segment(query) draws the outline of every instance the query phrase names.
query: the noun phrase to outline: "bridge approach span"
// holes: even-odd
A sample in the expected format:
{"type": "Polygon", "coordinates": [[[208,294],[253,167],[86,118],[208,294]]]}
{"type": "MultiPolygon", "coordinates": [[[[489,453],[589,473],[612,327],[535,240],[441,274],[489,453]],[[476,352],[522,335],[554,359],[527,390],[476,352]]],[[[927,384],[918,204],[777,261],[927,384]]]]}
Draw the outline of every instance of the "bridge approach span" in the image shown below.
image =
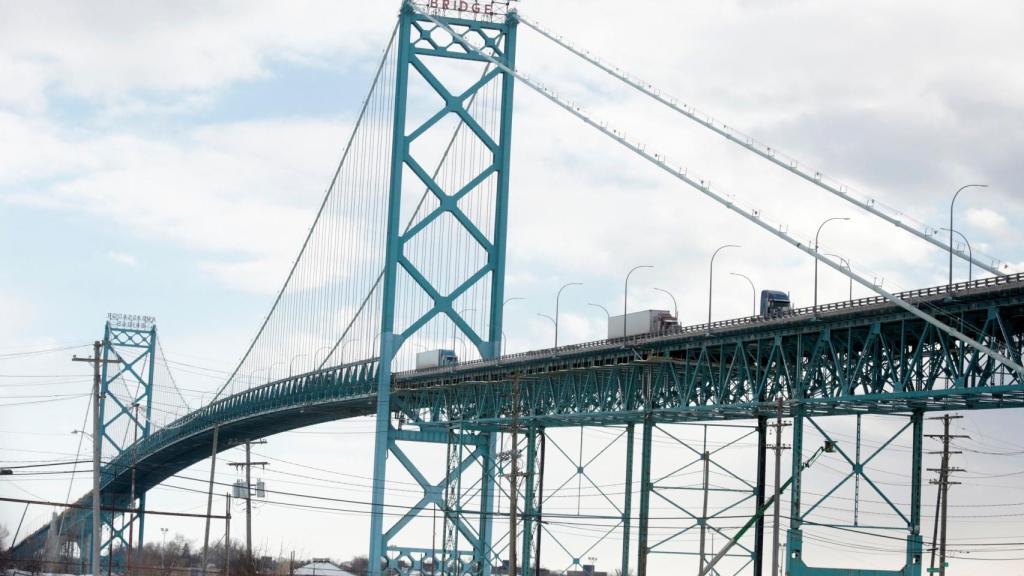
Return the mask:
{"type": "MultiPolygon", "coordinates": [[[[749,317],[680,328],[658,334],[578,344],[427,370],[399,372],[392,377],[392,404],[405,422],[430,427],[496,430],[506,427],[513,410],[513,388],[519,386],[518,419],[525,426],[551,427],[627,423],[746,419],[775,414],[780,397],[787,415],[799,410],[806,415],[874,413],[1024,407],[1024,380],[1018,375],[879,297],[873,297],[796,310],[776,318],[749,317]]],[[[148,436],[103,467],[103,495],[127,495],[134,460],[137,492],[143,492],[210,455],[214,427],[219,428],[218,452],[251,440],[323,422],[373,414],[376,402],[376,358],[279,380],[212,402],[148,436]]],[[[1024,350],[1024,273],[959,284],[907,292],[899,295],[1019,363],[1024,350]]],[[[46,526],[18,545],[45,537],[46,526]]],[[[77,503],[91,504],[89,493],[77,503]]]]}

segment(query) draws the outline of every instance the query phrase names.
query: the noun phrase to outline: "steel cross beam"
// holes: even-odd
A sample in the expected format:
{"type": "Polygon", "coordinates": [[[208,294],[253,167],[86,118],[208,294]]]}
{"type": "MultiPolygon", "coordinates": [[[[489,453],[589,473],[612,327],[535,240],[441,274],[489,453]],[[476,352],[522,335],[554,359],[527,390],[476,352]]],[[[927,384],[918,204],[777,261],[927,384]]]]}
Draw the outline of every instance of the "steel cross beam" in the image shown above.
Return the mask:
{"type": "Polygon", "coordinates": [[[921,463],[923,416],[921,411],[914,411],[906,424],[893,434],[864,462],[854,461],[813,418],[804,415],[798,406],[793,417],[792,466],[792,476],[790,508],[790,527],[787,532],[786,557],[786,574],[793,576],[921,576],[923,543],[920,527],[921,483],[921,463]],[[830,523],[820,523],[809,521],[808,516],[852,477],[856,475],[862,477],[882,500],[902,521],[907,533],[904,567],[893,570],[812,567],[805,564],[803,552],[803,525],[831,526],[838,528],[854,528],[830,523]],[[807,468],[803,461],[804,422],[809,422],[851,467],[851,472],[845,476],[805,511],[802,507],[802,478],[807,468]],[[909,428],[912,436],[911,481],[911,497],[909,518],[864,471],[863,467],[887,448],[909,428]]]}
{"type": "MultiPolygon", "coordinates": [[[[383,531],[386,470],[386,459],[392,436],[391,415],[396,409],[390,400],[393,362],[404,342],[438,317],[446,317],[486,359],[498,355],[501,351],[512,104],[514,80],[512,75],[493,67],[461,93],[456,91],[435,68],[443,62],[464,68],[490,64],[490,58],[514,68],[515,56],[516,20],[508,17],[495,21],[438,16],[445,26],[438,26],[432,17],[424,17],[406,1],[399,16],[394,121],[391,148],[391,169],[387,221],[386,249],[383,282],[379,371],[377,375],[376,428],[369,554],[369,574],[376,576],[387,561],[384,552],[393,533],[383,531]],[[412,146],[438,127],[440,120],[453,113],[461,123],[486,149],[492,160],[458,189],[445,189],[445,184],[427,172],[412,146]],[[486,255],[484,264],[456,281],[451,291],[420,269],[409,253],[417,241],[430,242],[430,231],[438,226],[444,216],[486,255]],[[404,231],[401,226],[404,175],[408,170],[431,192],[438,205],[404,231]],[[417,74],[443,102],[442,108],[418,125],[407,125],[407,113],[410,103],[410,77],[417,74]],[[489,84],[500,85],[498,133],[490,135],[471,111],[468,103],[489,84]],[[487,284],[488,302],[486,333],[481,333],[468,322],[455,303],[474,286],[487,284]],[[464,213],[459,201],[478,188],[494,193],[491,233],[464,213]],[[431,302],[426,311],[400,309],[398,296],[400,280],[422,291],[431,302]],[[457,29],[461,35],[468,35],[490,55],[486,58],[466,51],[450,37],[445,38],[445,29],[457,29]],[[398,317],[408,318],[408,325],[398,325],[398,317]]],[[[490,550],[490,517],[486,514],[480,536],[480,549],[490,550]]],[[[493,487],[485,484],[483,492],[488,500],[493,487]]],[[[449,246],[435,246],[434,250],[445,251],[449,246]]],[[[493,482],[485,473],[484,484],[493,482]]],[[[489,561],[481,569],[487,574],[489,561]]]]}
{"type": "MultiPolygon", "coordinates": [[[[466,518],[475,511],[464,508],[463,499],[467,492],[472,496],[474,486],[485,486],[489,466],[493,461],[493,448],[490,434],[465,433],[452,431],[448,433],[435,430],[396,429],[391,432],[389,451],[421,488],[423,493],[419,501],[404,512],[384,534],[386,544],[387,570],[398,575],[421,572],[428,566],[435,571],[439,565],[444,573],[469,574],[487,573],[484,567],[489,560],[489,550],[485,548],[486,537],[483,533],[488,521],[489,510],[476,508],[475,512],[480,518],[480,528],[475,530],[466,518]],[[390,545],[396,536],[415,519],[422,516],[430,509],[440,510],[444,513],[445,535],[450,529],[457,532],[460,539],[468,543],[468,550],[447,546],[445,541],[439,549],[435,544],[428,546],[390,545]],[[428,443],[446,445],[449,450],[454,446],[459,448],[455,462],[438,482],[429,481],[410,455],[398,443],[428,443]],[[475,465],[482,469],[481,479],[467,489],[463,487],[463,475],[475,465]],[[455,503],[447,502],[446,495],[450,487],[458,487],[455,503]]],[[[485,495],[481,499],[486,502],[489,497],[485,495]]]]}
{"type": "MultiPolygon", "coordinates": [[[[698,448],[691,441],[664,425],[652,425],[645,443],[648,454],[644,481],[641,486],[641,517],[645,523],[643,528],[646,541],[643,552],[645,566],[649,555],[656,554],[696,557],[702,568],[715,552],[708,552],[703,546],[699,552],[679,547],[679,538],[693,531],[699,531],[702,543],[710,532],[716,533],[726,542],[730,537],[720,527],[725,515],[745,514],[747,508],[755,504],[758,487],[720,462],[726,450],[737,449],[739,444],[757,434],[758,428],[740,425],[720,424],[703,425],[703,435],[698,448]],[[674,519],[671,532],[650,543],[650,517],[647,509],[655,500],[654,496],[677,514],[684,514],[685,520],[678,524],[674,519]],[[654,469],[659,467],[653,462],[654,432],[660,432],[662,437],[659,443],[688,452],[689,459],[653,476],[654,469]],[[734,429],[728,441],[712,450],[708,443],[708,429],[717,430],[724,428],[734,429]],[[693,491],[702,492],[705,499],[702,510],[695,510],[680,501],[678,496],[693,491]],[[709,476],[711,471],[720,479],[711,484],[693,486],[693,482],[686,483],[682,477],[693,474],[709,476]],[[707,496],[712,493],[717,496],[709,511],[707,496]]],[[[737,575],[756,560],[755,550],[740,542],[739,550],[726,556],[737,559],[738,566],[732,566],[737,575]]]]}
{"type": "MultiPolygon", "coordinates": [[[[578,508],[582,506],[582,491],[584,484],[601,500],[611,508],[612,512],[600,515],[602,519],[615,520],[608,529],[586,542],[586,546],[582,548],[565,543],[563,538],[543,522],[538,522],[538,539],[541,533],[568,558],[567,564],[559,571],[563,574],[574,569],[583,570],[583,563],[590,552],[616,532],[621,531],[623,543],[620,565],[628,574],[629,552],[629,535],[632,522],[632,477],[634,465],[634,426],[629,424],[621,428],[619,433],[607,441],[600,444],[593,453],[585,458],[583,431],[581,427],[578,451],[574,456],[572,447],[565,448],[549,436],[545,439],[546,446],[550,446],[552,454],[557,454],[572,467],[573,472],[563,479],[552,483],[553,488],[538,497],[535,507],[541,508],[549,499],[571,496],[572,482],[576,482],[578,508]],[[598,461],[618,445],[624,443],[625,466],[622,501],[614,500],[604,487],[596,482],[591,473],[592,468],[599,466],[598,461]]],[[[524,558],[523,575],[531,574],[525,569],[530,563],[524,558]]],[[[528,517],[535,515],[537,511],[526,508],[528,517]]],[[[524,556],[528,553],[524,546],[524,556]]]]}

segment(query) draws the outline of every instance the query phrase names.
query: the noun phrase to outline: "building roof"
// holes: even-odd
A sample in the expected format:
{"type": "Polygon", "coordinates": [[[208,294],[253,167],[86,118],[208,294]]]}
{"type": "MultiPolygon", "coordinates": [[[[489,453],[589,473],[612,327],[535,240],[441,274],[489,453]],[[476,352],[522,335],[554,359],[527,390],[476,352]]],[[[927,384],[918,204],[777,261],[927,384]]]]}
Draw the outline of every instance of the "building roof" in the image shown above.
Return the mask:
{"type": "Polygon", "coordinates": [[[332,563],[328,562],[311,562],[293,570],[296,576],[357,576],[347,571],[343,570],[332,563]]]}

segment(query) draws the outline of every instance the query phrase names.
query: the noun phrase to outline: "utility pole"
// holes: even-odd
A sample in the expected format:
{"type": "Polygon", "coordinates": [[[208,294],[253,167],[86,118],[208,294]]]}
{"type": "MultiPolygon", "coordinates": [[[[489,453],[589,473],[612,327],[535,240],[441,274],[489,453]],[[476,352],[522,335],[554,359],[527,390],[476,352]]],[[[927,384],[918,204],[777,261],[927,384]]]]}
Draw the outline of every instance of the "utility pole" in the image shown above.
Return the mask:
{"type": "Polygon", "coordinates": [[[777,414],[775,426],[775,445],[770,447],[775,453],[775,464],[774,477],[775,483],[773,509],[773,536],[772,559],[772,576],[778,576],[779,572],[780,532],[780,511],[781,489],[781,451],[789,447],[782,445],[783,411],[785,406],[780,396],[777,401],[777,414]]]}
{"type": "Polygon", "coordinates": [[[518,552],[517,547],[518,515],[517,511],[518,501],[518,478],[519,474],[518,465],[519,452],[518,450],[519,382],[518,375],[514,380],[512,386],[512,400],[511,431],[512,445],[509,455],[511,459],[510,466],[510,510],[509,555],[509,576],[518,576],[518,552]]]}
{"type": "Polygon", "coordinates": [[[100,575],[100,559],[102,539],[102,528],[100,512],[100,476],[102,441],[101,435],[100,408],[102,400],[100,393],[101,377],[101,365],[106,363],[115,364],[121,361],[116,359],[105,360],[101,358],[101,351],[104,343],[96,340],[93,345],[94,353],[93,358],[73,356],[72,361],[92,363],[94,374],[92,395],[93,399],[93,482],[92,505],[92,574],[96,576],[100,575]]]}
{"type": "Polygon", "coordinates": [[[231,546],[231,533],[230,529],[231,525],[231,493],[225,493],[225,534],[224,538],[225,544],[224,576],[230,576],[231,546]]]}
{"type": "MultiPolygon", "coordinates": [[[[137,402],[132,404],[133,413],[133,417],[136,424],[133,428],[134,430],[134,436],[132,448],[132,461],[131,472],[129,509],[134,508],[136,499],[136,476],[138,432],[138,411],[139,405],[137,402]]],[[[138,517],[137,507],[134,515],[130,514],[129,536],[128,543],[126,572],[128,576],[132,576],[132,567],[134,544],[133,546],[134,524],[138,517]]]]}
{"type": "Polygon", "coordinates": [[[963,472],[964,468],[950,467],[948,458],[952,454],[961,454],[962,451],[950,451],[950,440],[960,438],[969,438],[969,436],[950,434],[950,424],[952,420],[961,419],[963,416],[947,414],[932,420],[943,420],[943,435],[925,435],[929,438],[941,439],[943,444],[943,450],[939,452],[930,452],[930,454],[941,454],[941,467],[937,469],[933,468],[927,470],[939,473],[939,478],[931,480],[930,483],[938,486],[939,496],[941,506],[936,515],[936,528],[940,525],[939,515],[941,515],[941,531],[939,537],[939,564],[937,570],[935,564],[935,544],[934,531],[929,573],[937,572],[940,576],[946,576],[946,562],[948,491],[949,485],[957,485],[961,482],[950,481],[950,474],[956,472],[963,472]]]}
{"type": "Polygon", "coordinates": [[[245,462],[233,462],[228,465],[237,468],[244,467],[245,471],[245,481],[246,489],[245,493],[246,509],[246,553],[247,559],[251,566],[255,566],[252,551],[252,526],[251,522],[252,500],[251,469],[254,465],[264,468],[270,463],[265,461],[255,462],[251,462],[251,444],[266,444],[266,440],[261,440],[257,441],[245,441],[245,462]]]}
{"type": "Polygon", "coordinates": [[[207,576],[208,566],[208,552],[210,525],[212,512],[213,490],[215,475],[216,457],[218,449],[219,426],[215,425],[213,429],[212,446],[210,477],[208,492],[208,497],[204,537],[201,572],[203,576],[207,576]]]}

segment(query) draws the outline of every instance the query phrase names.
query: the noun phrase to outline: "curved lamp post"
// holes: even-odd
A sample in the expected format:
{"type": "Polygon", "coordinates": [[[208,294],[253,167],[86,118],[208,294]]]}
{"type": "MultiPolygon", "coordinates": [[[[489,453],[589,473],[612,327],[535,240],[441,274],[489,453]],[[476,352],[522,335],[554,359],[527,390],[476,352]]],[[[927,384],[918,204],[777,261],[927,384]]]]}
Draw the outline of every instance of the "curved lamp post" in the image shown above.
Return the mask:
{"type": "Polygon", "coordinates": [[[559,347],[558,346],[558,326],[560,302],[560,297],[564,289],[571,286],[581,286],[584,284],[577,282],[570,282],[572,283],[567,283],[560,287],[557,293],[556,297],[555,322],[555,336],[554,340],[555,348],[559,347]]]}
{"type": "MultiPolygon", "coordinates": [[[[453,331],[452,350],[453,354],[455,350],[455,345],[457,333],[459,329],[457,324],[453,320],[453,331]]],[[[475,312],[477,309],[470,307],[462,309],[458,313],[459,317],[464,319],[464,314],[467,312],[475,312]]],[[[463,347],[466,355],[468,356],[468,347],[464,343],[463,347]]],[[[465,361],[464,357],[461,361],[465,361]]]]}
{"type": "Polygon", "coordinates": [[[746,275],[740,273],[730,272],[730,275],[737,276],[742,278],[746,280],[749,284],[751,288],[752,292],[752,316],[756,316],[756,291],[755,286],[751,278],[746,275]]]}
{"type": "MultiPolygon", "coordinates": [[[[833,257],[839,260],[842,266],[846,268],[848,272],[852,272],[849,260],[840,255],[836,254],[829,253],[824,255],[826,256],[833,257]]],[[[849,300],[853,300],[852,295],[853,280],[852,275],[848,277],[849,283],[849,300]]]]}
{"type": "Polygon", "coordinates": [[[719,247],[715,250],[710,260],[709,277],[709,288],[708,311],[708,316],[707,329],[710,331],[712,316],[712,302],[713,280],[713,267],[715,258],[721,250],[728,248],[742,248],[738,245],[727,244],[719,247]]]}
{"type": "Polygon", "coordinates": [[[964,190],[968,188],[988,188],[987,184],[968,184],[959,188],[954,195],[951,201],[950,206],[949,238],[949,281],[948,285],[950,291],[953,281],[953,234],[955,229],[954,224],[954,205],[959,194],[964,190]]]}
{"type": "Polygon", "coordinates": [[[678,322],[678,312],[678,308],[676,300],[673,294],[667,290],[658,287],[654,287],[653,290],[663,293],[669,296],[673,303],[674,316],[678,322]]]}
{"type": "MultiPolygon", "coordinates": [[[[541,313],[537,313],[538,316],[545,318],[552,322],[552,325],[553,323],[555,329],[556,337],[557,338],[557,322],[554,318],[549,315],[541,313]]],[[[557,349],[557,339],[556,341],[556,346],[555,346],[557,349]]]]}
{"type": "Polygon", "coordinates": [[[958,231],[947,228],[941,228],[941,230],[950,230],[954,233],[958,235],[964,242],[967,248],[968,252],[969,260],[968,259],[969,267],[968,282],[972,281],[973,269],[973,252],[970,244],[966,237],[962,233],[958,231]]]}
{"type": "MultiPolygon", "coordinates": [[[[816,254],[817,254],[819,247],[819,239],[822,228],[828,223],[832,221],[847,221],[851,219],[847,217],[833,217],[825,220],[820,224],[816,232],[814,249],[816,254]]],[[[816,316],[818,304],[818,259],[816,256],[814,263],[814,300],[813,311],[816,316]]]]}
{"type": "MultiPolygon", "coordinates": [[[[504,300],[502,304],[502,324],[503,326],[504,311],[505,307],[509,302],[516,301],[522,301],[527,299],[523,297],[509,297],[504,300]]],[[[502,330],[501,335],[501,346],[500,355],[505,355],[507,350],[506,337],[504,330],[502,330]]]]}
{"type": "Polygon", "coordinates": [[[628,285],[630,276],[637,270],[646,268],[647,269],[651,269],[655,266],[649,265],[640,265],[632,268],[627,274],[625,278],[624,289],[624,311],[622,323],[622,329],[623,346],[625,345],[626,331],[626,318],[628,314],[628,285]]]}

